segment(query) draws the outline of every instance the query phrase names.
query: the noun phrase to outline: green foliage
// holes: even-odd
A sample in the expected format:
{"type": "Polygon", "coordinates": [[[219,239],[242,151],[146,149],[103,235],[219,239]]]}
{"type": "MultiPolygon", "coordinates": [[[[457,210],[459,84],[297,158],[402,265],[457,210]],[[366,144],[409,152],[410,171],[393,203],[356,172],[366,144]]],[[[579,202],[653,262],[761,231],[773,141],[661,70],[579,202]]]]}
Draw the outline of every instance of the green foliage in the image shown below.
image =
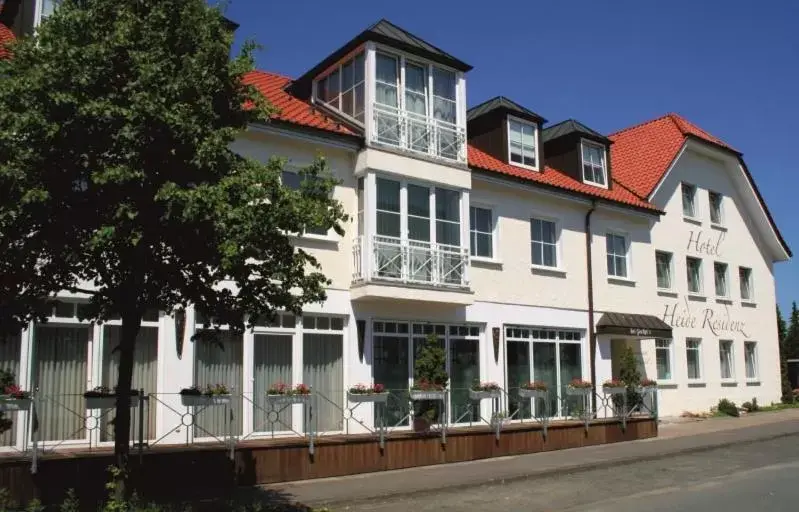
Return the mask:
{"type": "MultiPolygon", "coordinates": [[[[618,379],[622,381],[627,385],[626,400],[628,410],[630,410],[638,404],[642,399],[641,394],[637,392],[637,387],[640,385],[642,377],[634,351],[629,345],[624,345],[621,355],[618,379]]],[[[621,410],[625,398],[621,395],[613,395],[612,400],[616,409],[621,410]]]]}
{"type": "MultiPolygon", "coordinates": [[[[430,334],[417,349],[414,360],[414,382],[420,384],[432,384],[437,387],[446,388],[450,376],[446,373],[446,353],[442,342],[440,342],[435,334],[430,334]]],[[[432,421],[439,415],[441,404],[437,401],[420,401],[415,404],[415,415],[432,421]]]]}
{"type": "Polygon", "coordinates": [[[728,416],[739,417],[739,411],[735,403],[728,400],[729,399],[724,398],[719,401],[717,408],[718,413],[728,416]]]}
{"type": "Polygon", "coordinates": [[[787,358],[788,360],[787,331],[787,327],[778,304],[776,308],[780,363],[781,397],[783,403],[790,403],[793,399],[792,392],[792,388],[789,376],[787,358]]]}
{"type": "MultiPolygon", "coordinates": [[[[237,155],[230,145],[250,124],[267,122],[272,110],[254,88],[243,84],[244,74],[252,69],[254,45],[247,43],[231,61],[232,35],[219,10],[203,0],[64,0],[33,36],[15,44],[13,59],[0,62],[0,269],[0,334],[15,333],[30,320],[44,321],[53,296],[62,290],[88,294],[91,303],[81,312],[85,319],[100,321],[122,316],[118,393],[130,391],[134,345],[144,311],[152,307],[168,312],[193,304],[215,326],[228,323],[235,332],[243,332],[245,319],[273,318],[276,310],[299,312],[304,304],[324,300],[327,281],[315,257],[293,246],[291,237],[317,225],[343,234],[344,209],[331,197],[335,183],[322,157],[300,172],[303,184],[297,191],[281,185],[282,158],[261,162],[237,155]]],[[[129,438],[130,409],[121,406],[116,412],[115,435],[118,463],[124,467],[129,438]]]]}
{"type": "MultiPolygon", "coordinates": [[[[7,387],[15,384],[15,376],[13,373],[6,370],[0,369],[0,393],[4,392],[7,387]]],[[[5,412],[0,411],[0,434],[1,434],[11,429],[13,422],[8,418],[6,416],[5,412]]],[[[0,344],[6,341],[0,340],[0,344]]]]}
{"type": "Polygon", "coordinates": [[[743,409],[749,413],[761,411],[757,401],[757,397],[753,398],[751,402],[750,401],[744,402],[741,406],[743,409]]]}

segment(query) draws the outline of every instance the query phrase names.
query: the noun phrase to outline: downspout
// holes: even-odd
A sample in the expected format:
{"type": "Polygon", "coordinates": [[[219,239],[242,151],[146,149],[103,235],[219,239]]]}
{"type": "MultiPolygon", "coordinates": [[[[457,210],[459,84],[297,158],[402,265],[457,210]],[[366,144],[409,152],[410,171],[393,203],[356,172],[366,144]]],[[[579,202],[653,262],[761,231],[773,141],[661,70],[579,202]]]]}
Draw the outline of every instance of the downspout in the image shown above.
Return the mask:
{"type": "MultiPolygon", "coordinates": [[[[587,264],[587,288],[588,310],[588,336],[590,360],[590,380],[596,387],[596,367],[595,363],[596,353],[594,310],[593,277],[592,252],[592,241],[591,218],[593,213],[596,209],[596,200],[592,200],[591,206],[586,214],[585,221],[586,252],[587,264]]],[[[592,407],[592,411],[596,412],[596,392],[593,392],[591,401],[592,407]]]]}

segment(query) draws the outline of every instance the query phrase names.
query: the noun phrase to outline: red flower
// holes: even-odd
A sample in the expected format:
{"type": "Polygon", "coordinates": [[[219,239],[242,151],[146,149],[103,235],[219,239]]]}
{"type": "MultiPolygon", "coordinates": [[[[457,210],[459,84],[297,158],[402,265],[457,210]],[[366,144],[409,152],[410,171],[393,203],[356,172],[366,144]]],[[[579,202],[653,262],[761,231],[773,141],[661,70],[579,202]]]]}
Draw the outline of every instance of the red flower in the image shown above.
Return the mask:
{"type": "Polygon", "coordinates": [[[374,394],[375,393],[381,393],[385,392],[385,386],[382,384],[375,384],[373,387],[374,394]]]}

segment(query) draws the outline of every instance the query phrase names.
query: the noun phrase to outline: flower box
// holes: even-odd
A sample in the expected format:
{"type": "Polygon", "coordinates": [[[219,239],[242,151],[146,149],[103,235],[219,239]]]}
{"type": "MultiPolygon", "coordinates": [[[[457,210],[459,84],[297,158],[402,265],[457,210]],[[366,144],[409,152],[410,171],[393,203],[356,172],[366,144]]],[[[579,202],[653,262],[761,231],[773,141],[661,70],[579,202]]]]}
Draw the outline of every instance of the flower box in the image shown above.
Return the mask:
{"type": "Polygon", "coordinates": [[[310,398],[311,394],[266,394],[267,401],[273,404],[279,405],[300,404],[304,404],[308,402],[310,398]]]}
{"type": "Polygon", "coordinates": [[[212,395],[202,394],[185,394],[181,393],[181,404],[187,407],[202,407],[231,404],[231,394],[225,394],[212,395]]]}
{"type": "Polygon", "coordinates": [[[386,403],[388,398],[389,394],[388,392],[375,393],[354,393],[348,392],[348,401],[355,403],[386,403]]]}
{"type": "MultiPolygon", "coordinates": [[[[117,398],[117,394],[108,394],[100,395],[84,394],[85,402],[85,409],[111,409],[116,408],[117,398]]],[[[131,394],[129,402],[131,407],[138,407],[139,401],[138,394],[131,394]]]]}
{"type": "Polygon", "coordinates": [[[612,395],[625,394],[627,389],[626,387],[620,386],[603,386],[603,391],[605,394],[612,395]]]}
{"type": "Polygon", "coordinates": [[[654,392],[658,389],[656,385],[652,386],[641,386],[636,389],[637,392],[641,394],[645,394],[654,392]]]}
{"type": "Polygon", "coordinates": [[[503,418],[491,418],[490,423],[491,428],[495,428],[499,425],[500,426],[506,426],[510,424],[510,418],[506,417],[501,417],[503,418]]]}
{"type": "Polygon", "coordinates": [[[500,397],[500,389],[492,390],[475,390],[469,389],[469,396],[471,400],[495,399],[500,397]]]}
{"type": "Polygon", "coordinates": [[[29,398],[18,398],[10,396],[4,395],[6,396],[0,396],[0,411],[6,412],[7,411],[25,411],[30,409],[31,404],[32,400],[29,398]]]}
{"type": "Polygon", "coordinates": [[[533,389],[519,388],[518,393],[519,398],[527,398],[525,399],[534,398],[546,398],[548,394],[548,390],[538,389],[533,389]]]}
{"type": "Polygon", "coordinates": [[[572,396],[587,396],[592,395],[593,389],[589,387],[566,387],[566,394],[572,396]]]}
{"type": "Polygon", "coordinates": [[[415,390],[411,389],[410,392],[410,396],[411,400],[415,401],[432,400],[439,400],[444,401],[446,397],[446,390],[415,390]]]}

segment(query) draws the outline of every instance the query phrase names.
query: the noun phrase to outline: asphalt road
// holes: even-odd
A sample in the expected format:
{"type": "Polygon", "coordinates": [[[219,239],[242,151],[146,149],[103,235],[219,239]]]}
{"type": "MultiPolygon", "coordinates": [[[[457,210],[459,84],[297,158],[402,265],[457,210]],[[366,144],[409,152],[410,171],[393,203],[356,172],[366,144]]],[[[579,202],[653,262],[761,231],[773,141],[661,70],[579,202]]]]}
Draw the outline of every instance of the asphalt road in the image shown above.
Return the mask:
{"type": "Polygon", "coordinates": [[[594,511],[599,512],[656,511],[720,511],[731,512],[756,510],[760,512],[799,510],[799,434],[771,440],[613,467],[550,477],[481,485],[473,487],[403,495],[384,500],[374,500],[347,505],[337,504],[335,511],[379,512],[470,511],[594,511]]]}

